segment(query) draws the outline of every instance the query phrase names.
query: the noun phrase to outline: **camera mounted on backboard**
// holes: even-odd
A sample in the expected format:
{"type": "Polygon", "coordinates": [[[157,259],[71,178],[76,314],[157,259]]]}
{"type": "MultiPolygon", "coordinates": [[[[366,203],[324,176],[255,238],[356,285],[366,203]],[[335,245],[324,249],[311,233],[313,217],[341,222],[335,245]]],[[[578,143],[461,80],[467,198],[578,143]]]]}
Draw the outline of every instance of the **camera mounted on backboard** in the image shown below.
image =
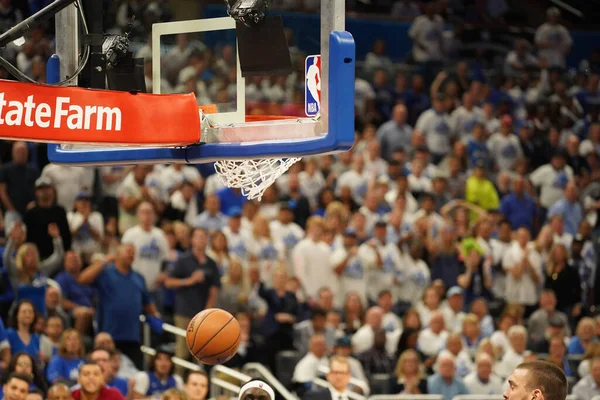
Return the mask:
{"type": "Polygon", "coordinates": [[[265,18],[270,6],[271,0],[225,0],[227,8],[228,15],[237,21],[249,27],[255,26],[261,22],[265,18]]]}

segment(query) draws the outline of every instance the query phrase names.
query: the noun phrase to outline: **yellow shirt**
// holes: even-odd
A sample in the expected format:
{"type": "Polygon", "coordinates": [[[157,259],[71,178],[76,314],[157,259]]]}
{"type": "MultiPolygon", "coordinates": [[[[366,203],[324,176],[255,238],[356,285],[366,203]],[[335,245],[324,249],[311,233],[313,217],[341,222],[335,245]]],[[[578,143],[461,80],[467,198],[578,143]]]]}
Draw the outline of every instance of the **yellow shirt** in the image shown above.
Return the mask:
{"type": "Polygon", "coordinates": [[[488,211],[491,210],[498,209],[500,205],[500,201],[496,189],[490,180],[486,179],[480,179],[474,176],[472,176],[466,180],[465,197],[466,201],[474,204],[488,211]]]}

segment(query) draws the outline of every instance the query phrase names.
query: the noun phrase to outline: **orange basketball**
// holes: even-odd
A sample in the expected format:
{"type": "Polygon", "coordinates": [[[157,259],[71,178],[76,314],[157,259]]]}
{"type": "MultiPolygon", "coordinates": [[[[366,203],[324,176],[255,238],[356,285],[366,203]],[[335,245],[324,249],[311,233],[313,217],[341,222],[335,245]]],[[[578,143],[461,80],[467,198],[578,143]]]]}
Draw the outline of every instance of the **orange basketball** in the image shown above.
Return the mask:
{"type": "Polygon", "coordinates": [[[186,341],[188,349],[193,356],[200,362],[211,365],[224,363],[231,359],[236,353],[241,339],[241,330],[238,322],[233,315],[222,309],[213,308],[207,309],[195,315],[188,325],[186,336],[186,341]]]}

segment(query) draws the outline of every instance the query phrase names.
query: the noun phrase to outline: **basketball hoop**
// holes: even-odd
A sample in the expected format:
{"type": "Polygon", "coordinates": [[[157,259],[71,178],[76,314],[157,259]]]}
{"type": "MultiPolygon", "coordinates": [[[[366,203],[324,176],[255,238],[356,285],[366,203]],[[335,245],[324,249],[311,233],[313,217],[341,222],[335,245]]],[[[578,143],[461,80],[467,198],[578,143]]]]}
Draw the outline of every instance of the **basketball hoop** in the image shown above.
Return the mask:
{"type": "Polygon", "coordinates": [[[270,186],[294,164],[302,158],[266,158],[264,159],[238,160],[220,160],[216,162],[214,166],[219,180],[222,184],[228,187],[237,188],[241,189],[243,195],[250,200],[256,199],[260,201],[266,189],[270,186]]]}

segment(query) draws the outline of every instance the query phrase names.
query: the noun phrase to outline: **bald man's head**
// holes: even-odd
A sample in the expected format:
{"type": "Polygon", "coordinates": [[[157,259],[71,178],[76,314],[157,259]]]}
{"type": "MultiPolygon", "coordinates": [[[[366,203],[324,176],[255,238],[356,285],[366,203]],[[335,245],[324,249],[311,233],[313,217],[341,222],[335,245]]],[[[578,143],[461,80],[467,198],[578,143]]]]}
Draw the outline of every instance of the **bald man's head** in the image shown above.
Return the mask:
{"type": "Polygon", "coordinates": [[[66,384],[61,383],[57,383],[52,386],[48,391],[47,400],[71,400],[71,392],[69,388],[66,384]]]}

